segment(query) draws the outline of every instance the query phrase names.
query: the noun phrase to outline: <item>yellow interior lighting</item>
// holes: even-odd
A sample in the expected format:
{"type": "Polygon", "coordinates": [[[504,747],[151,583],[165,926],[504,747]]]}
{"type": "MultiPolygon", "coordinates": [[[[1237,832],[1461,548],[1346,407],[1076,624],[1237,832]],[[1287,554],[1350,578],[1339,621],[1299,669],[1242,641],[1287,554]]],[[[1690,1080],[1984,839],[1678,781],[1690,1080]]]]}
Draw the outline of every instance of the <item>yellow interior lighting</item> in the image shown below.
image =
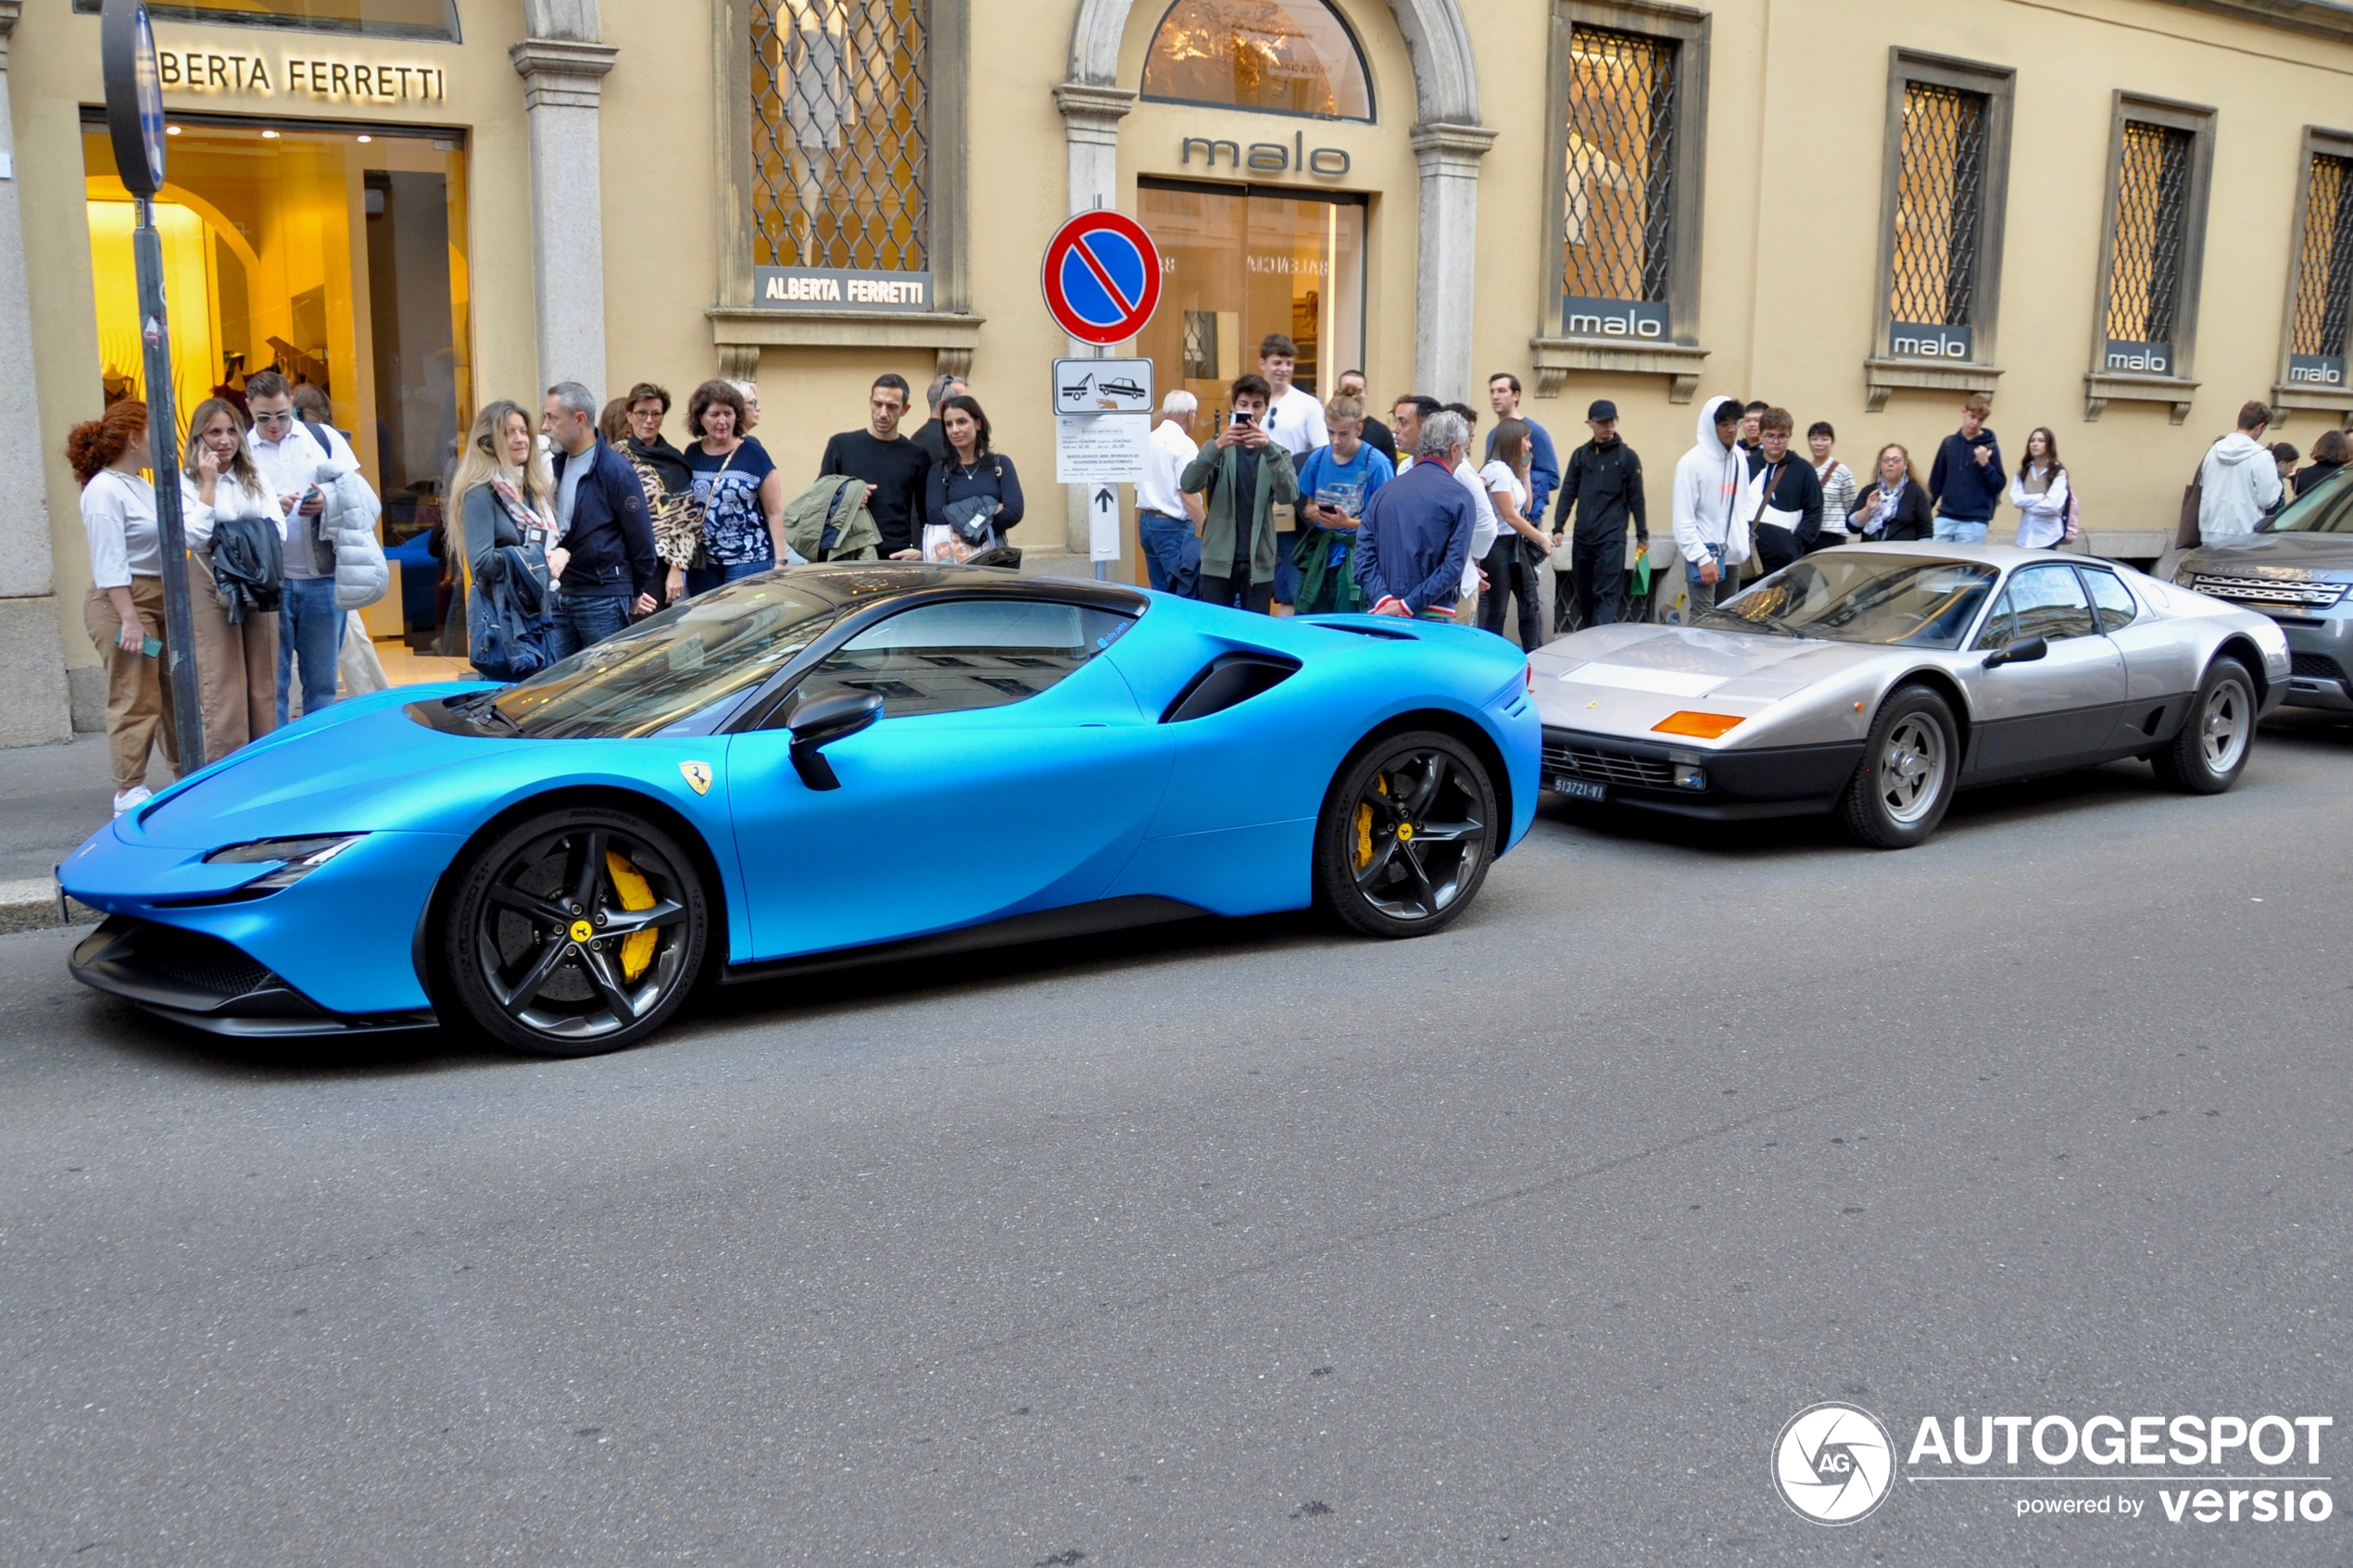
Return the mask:
{"type": "Polygon", "coordinates": [[[1653,727],[1653,733],[1712,739],[1718,738],[1743,721],[1744,717],[1690,710],[1679,710],[1653,727]]]}

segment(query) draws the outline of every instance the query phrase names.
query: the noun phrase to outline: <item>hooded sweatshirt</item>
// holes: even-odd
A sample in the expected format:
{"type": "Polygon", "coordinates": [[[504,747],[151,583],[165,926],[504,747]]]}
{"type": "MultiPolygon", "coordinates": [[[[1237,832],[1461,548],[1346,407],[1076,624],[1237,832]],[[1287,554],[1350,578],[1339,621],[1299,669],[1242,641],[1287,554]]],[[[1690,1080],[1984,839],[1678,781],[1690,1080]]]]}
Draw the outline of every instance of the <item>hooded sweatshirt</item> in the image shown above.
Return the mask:
{"type": "Polygon", "coordinates": [[[2270,449],[2243,431],[2235,431],[2212,445],[2200,466],[2199,527],[2202,542],[2251,533],[2281,496],[2283,485],[2270,449]]]}
{"type": "Polygon", "coordinates": [[[1991,429],[1982,427],[1975,437],[1967,437],[1957,432],[1943,439],[1932,466],[1927,488],[1942,517],[1954,521],[1990,522],[2005,486],[2003,462],[1997,440],[1991,429]],[[1975,449],[1987,448],[1990,454],[1982,465],[1976,461],[1975,449]]]}
{"type": "Polygon", "coordinates": [[[1677,462],[1672,498],[1673,533],[1678,548],[1686,560],[1696,566],[1710,558],[1709,546],[1725,545],[1746,478],[1745,462],[1739,449],[1717,438],[1716,414],[1718,408],[1736,400],[1721,396],[1709,399],[1698,414],[1695,445],[1677,462]]]}

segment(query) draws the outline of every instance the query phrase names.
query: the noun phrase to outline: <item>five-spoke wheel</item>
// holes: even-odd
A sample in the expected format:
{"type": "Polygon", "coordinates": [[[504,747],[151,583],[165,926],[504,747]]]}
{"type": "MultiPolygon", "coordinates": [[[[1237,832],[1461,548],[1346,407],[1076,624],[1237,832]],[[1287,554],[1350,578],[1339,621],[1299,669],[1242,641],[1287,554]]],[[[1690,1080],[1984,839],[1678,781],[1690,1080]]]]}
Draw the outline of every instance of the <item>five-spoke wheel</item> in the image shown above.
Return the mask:
{"type": "Polygon", "coordinates": [[[447,980],[467,1014],[488,1034],[517,1048],[551,1056],[584,1056],[620,1048],[648,1035],[681,1004],[701,968],[707,928],[705,896],[691,861],[667,833],[630,813],[595,809],[560,809],[519,824],[462,867],[443,923],[447,980]]]}
{"type": "Polygon", "coordinates": [[[2160,780],[2169,786],[2193,793],[2212,794],[2228,791],[2245,767],[2254,743],[2258,709],[2253,679],[2239,659],[2226,656],[2213,661],[2193,700],[2191,711],[2181,734],[2151,758],[2160,780]]]}
{"type": "Polygon", "coordinates": [[[1924,840],[1941,822],[1954,794],[1958,773],[1957,729],[1945,698],[1923,685],[1905,685],[1886,698],[1870,730],[1863,758],[1847,789],[1842,813],[1849,832],[1861,842],[1877,847],[1906,848],[1924,840]]]}
{"type": "Polygon", "coordinates": [[[1383,936],[1417,935],[1439,929],[1461,914],[1482,882],[1501,833],[1495,790],[1487,767],[1469,748],[1445,734],[1420,732],[1384,737],[1359,752],[1340,772],[1319,822],[1315,861],[1318,892],[1345,922],[1361,933],[1383,936]]]}

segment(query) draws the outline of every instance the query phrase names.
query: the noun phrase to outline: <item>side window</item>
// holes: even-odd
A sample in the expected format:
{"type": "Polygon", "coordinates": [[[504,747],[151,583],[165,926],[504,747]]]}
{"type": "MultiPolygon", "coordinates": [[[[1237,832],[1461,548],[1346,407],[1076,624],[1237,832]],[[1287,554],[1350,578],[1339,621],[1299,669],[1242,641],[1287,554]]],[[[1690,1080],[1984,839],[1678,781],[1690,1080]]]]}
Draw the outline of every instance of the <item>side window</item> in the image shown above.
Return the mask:
{"type": "Polygon", "coordinates": [[[2095,627],[2091,606],[2072,569],[2064,565],[2032,567],[2014,574],[1978,642],[1982,649],[2004,648],[2013,642],[2039,636],[2054,641],[2093,633],[2095,627]]]}
{"type": "Polygon", "coordinates": [[[800,681],[798,695],[801,702],[849,693],[875,692],[885,699],[885,719],[984,709],[1015,703],[1048,689],[1080,668],[1133,623],[1127,618],[1099,608],[1048,602],[995,598],[935,602],[913,607],[861,632],[800,681]]]}
{"type": "Polygon", "coordinates": [[[2111,571],[2094,568],[2081,568],[2082,576],[2090,592],[2101,631],[2112,633],[2129,624],[2138,616],[2138,606],[2129,589],[2111,571]]]}

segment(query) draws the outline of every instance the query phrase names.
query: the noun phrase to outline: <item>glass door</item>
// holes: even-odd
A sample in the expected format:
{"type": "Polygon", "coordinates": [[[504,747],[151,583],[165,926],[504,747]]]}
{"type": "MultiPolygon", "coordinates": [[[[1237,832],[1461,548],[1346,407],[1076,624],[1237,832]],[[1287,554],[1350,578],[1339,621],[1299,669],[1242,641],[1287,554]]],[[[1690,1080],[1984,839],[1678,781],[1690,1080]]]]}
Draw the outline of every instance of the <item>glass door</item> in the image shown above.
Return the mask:
{"type": "Polygon", "coordinates": [[[1195,430],[1215,430],[1225,411],[1227,387],[1234,378],[1257,369],[1259,342],[1272,332],[1290,336],[1300,346],[1296,383],[1322,397],[1340,371],[1361,367],[1364,354],[1365,198],[1240,186],[1144,181],[1139,190],[1140,220],[1164,254],[1164,298],[1157,315],[1138,340],[1137,352],[1152,358],[1161,394],[1180,386],[1198,396],[1205,417],[1195,430]]]}
{"type": "MultiPolygon", "coordinates": [[[[393,592],[363,614],[374,637],[422,655],[465,652],[442,646],[453,598],[432,545],[447,470],[473,407],[463,148],[456,133],[184,116],[169,122],[170,182],[157,196],[180,416],[216,395],[243,406],[245,379],[265,368],[321,390],[384,503],[383,537],[399,575],[393,592]]],[[[104,398],[145,397],[131,235],[135,217],[102,123],[84,122],[85,183],[104,398]]]]}

